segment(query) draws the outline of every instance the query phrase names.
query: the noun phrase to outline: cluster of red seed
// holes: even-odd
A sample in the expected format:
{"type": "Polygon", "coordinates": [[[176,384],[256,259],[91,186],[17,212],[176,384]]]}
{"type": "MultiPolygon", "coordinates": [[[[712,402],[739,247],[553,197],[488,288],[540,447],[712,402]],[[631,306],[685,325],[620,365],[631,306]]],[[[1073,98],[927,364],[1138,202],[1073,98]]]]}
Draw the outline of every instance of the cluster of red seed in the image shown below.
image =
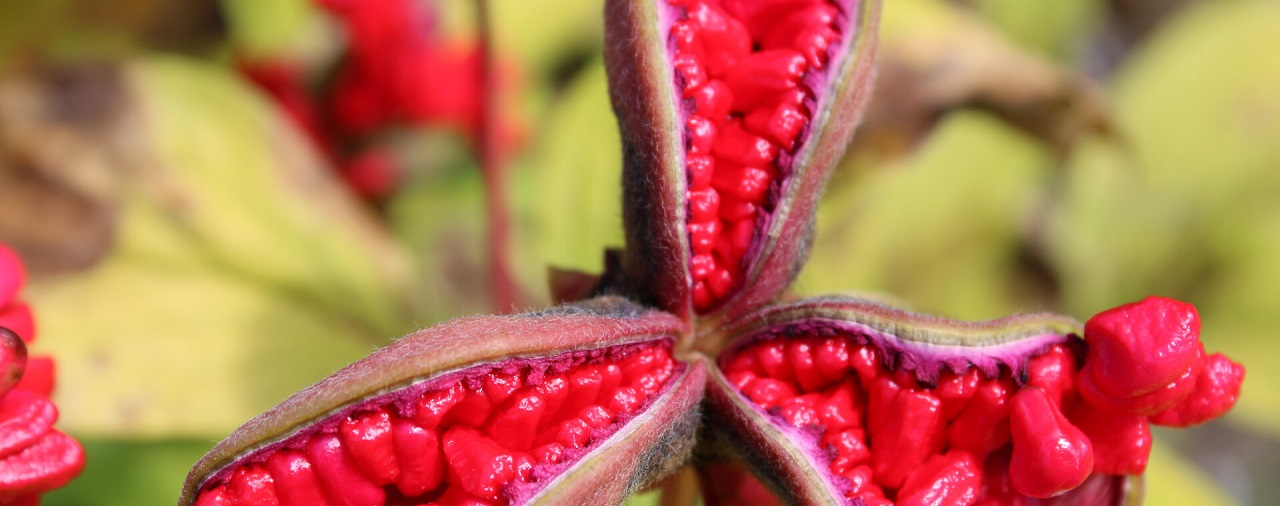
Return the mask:
{"type": "Polygon", "coordinates": [[[196,506],[295,505],[313,506],[429,504],[450,505],[491,505],[509,502],[502,490],[516,482],[534,483],[556,471],[538,471],[539,466],[568,465],[586,452],[586,448],[608,436],[659,395],[675,372],[675,363],[665,346],[648,346],[577,364],[506,366],[474,375],[428,391],[416,400],[410,414],[386,405],[348,415],[329,430],[297,437],[269,455],[250,459],[220,482],[207,486],[197,499],[196,506]]]}
{"type": "Polygon", "coordinates": [[[687,118],[685,128],[689,212],[688,229],[692,249],[693,299],[696,310],[707,310],[739,286],[743,260],[755,236],[757,225],[770,209],[769,193],[787,174],[779,162],[779,155],[797,149],[799,137],[809,123],[814,91],[806,87],[805,74],[826,69],[830,49],[839,39],[840,10],[827,0],[667,0],[682,14],[668,32],[676,81],[684,101],[687,118]]]}
{"type": "Polygon", "coordinates": [[[0,504],[34,505],[39,503],[39,495],[64,485],[82,470],[84,463],[83,450],[77,441],[53,428],[58,416],[57,409],[49,398],[54,387],[52,358],[46,356],[28,357],[25,348],[35,340],[34,324],[29,305],[16,298],[25,281],[25,273],[17,255],[0,243],[0,504]]]}
{"type": "MultiPolygon", "coordinates": [[[[392,157],[369,142],[378,132],[395,125],[444,125],[458,129],[473,139],[478,139],[483,96],[480,81],[482,57],[474,43],[446,43],[437,36],[432,13],[416,0],[316,0],[317,4],[336,18],[347,37],[347,52],[331,86],[319,89],[310,82],[314,77],[294,62],[260,58],[242,62],[241,71],[271,96],[337,165],[348,185],[362,195],[373,198],[384,197],[399,184],[400,171],[392,157]]],[[[504,157],[518,144],[519,128],[508,121],[499,125],[499,153],[504,157]]]]}
{"type": "Polygon", "coordinates": [[[1168,328],[1167,322],[1178,318],[1167,310],[1171,301],[1183,315],[1190,306],[1165,299],[1150,299],[1095,316],[1085,328],[1090,345],[1085,356],[1083,342],[1075,340],[1053,345],[1029,361],[1024,376],[1016,379],[1006,370],[998,377],[986,377],[973,366],[961,373],[945,370],[934,384],[924,384],[905,371],[890,372],[876,347],[847,337],[803,337],[762,341],[741,351],[724,364],[725,377],[750,400],[794,427],[819,427],[818,447],[827,452],[830,473],[848,480],[847,497],[860,498],[868,505],[982,504],[993,505],[1018,504],[1024,497],[1052,497],[1077,487],[1092,474],[1118,475],[1143,473],[1151,445],[1149,423],[1181,427],[1201,423],[1222,415],[1236,402],[1244,370],[1221,355],[1204,356],[1197,335],[1168,328]]]}

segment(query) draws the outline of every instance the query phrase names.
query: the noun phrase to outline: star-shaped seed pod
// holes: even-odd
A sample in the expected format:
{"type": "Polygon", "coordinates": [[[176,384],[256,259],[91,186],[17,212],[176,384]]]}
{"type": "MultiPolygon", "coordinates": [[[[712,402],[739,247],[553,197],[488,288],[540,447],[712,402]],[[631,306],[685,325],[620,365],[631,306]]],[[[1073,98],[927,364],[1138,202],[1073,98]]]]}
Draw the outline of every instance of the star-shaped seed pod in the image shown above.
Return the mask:
{"type": "Polygon", "coordinates": [[[1128,504],[1136,502],[1150,447],[1150,422],[1181,427],[1224,414],[1238,396],[1244,370],[1220,355],[1204,356],[1194,307],[1157,297],[1102,313],[1084,324],[1053,314],[1027,314],[984,322],[965,322],[911,312],[873,301],[841,296],[777,302],[804,261],[821,186],[844,149],[870,92],[879,4],[876,0],[607,0],[606,63],[624,145],[627,248],[596,292],[611,294],[532,314],[465,318],[416,332],[323,380],[242,426],[195,465],[183,489],[179,505],[616,504],[690,461],[700,469],[706,504],[1128,504]],[[749,496],[747,471],[768,487],[772,496],[749,496]]]}

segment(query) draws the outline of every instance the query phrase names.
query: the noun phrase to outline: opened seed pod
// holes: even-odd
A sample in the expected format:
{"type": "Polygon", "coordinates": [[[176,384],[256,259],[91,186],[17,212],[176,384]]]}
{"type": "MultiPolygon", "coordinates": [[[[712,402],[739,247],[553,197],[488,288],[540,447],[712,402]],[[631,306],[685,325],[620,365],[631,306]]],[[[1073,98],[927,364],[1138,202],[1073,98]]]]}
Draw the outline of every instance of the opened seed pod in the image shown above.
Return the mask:
{"type": "Polygon", "coordinates": [[[705,374],[703,365],[680,360],[671,352],[684,326],[671,316],[644,310],[619,299],[604,299],[539,314],[462,319],[415,333],[299,393],[241,427],[198,462],[187,479],[179,504],[332,504],[577,504],[616,503],[685,462],[694,441],[705,374]]]}
{"type": "Polygon", "coordinates": [[[874,0],[609,0],[606,4],[606,66],[624,148],[624,217],[629,245],[621,265],[624,290],[683,317],[698,314],[736,315],[774,299],[791,282],[807,255],[814,206],[825,180],[845,149],[870,90],[879,2],[874,0]]]}

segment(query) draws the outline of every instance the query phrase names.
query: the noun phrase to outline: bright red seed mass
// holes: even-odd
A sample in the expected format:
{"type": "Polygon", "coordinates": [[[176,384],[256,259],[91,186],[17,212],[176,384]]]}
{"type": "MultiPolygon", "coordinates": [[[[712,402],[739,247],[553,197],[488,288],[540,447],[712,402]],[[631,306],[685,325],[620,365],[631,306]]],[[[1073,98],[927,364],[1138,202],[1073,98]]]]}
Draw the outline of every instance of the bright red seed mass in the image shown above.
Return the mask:
{"type": "Polygon", "coordinates": [[[488,505],[508,503],[507,487],[528,487],[555,476],[636,415],[664,390],[678,367],[667,347],[652,344],[617,348],[591,358],[481,367],[433,386],[412,398],[399,398],[362,407],[349,414],[315,424],[315,429],[241,460],[239,464],[204,485],[196,505],[384,505],[453,504],[488,505]]]}
{"type": "Polygon", "coordinates": [[[711,309],[740,285],[746,257],[760,227],[775,204],[771,195],[791,169],[782,161],[798,148],[812,115],[813,91],[804,83],[807,76],[827,70],[830,49],[839,41],[839,8],[824,0],[722,0],[667,0],[679,14],[668,35],[675,76],[684,103],[688,200],[688,232],[690,241],[694,307],[700,312],[711,309]]]}

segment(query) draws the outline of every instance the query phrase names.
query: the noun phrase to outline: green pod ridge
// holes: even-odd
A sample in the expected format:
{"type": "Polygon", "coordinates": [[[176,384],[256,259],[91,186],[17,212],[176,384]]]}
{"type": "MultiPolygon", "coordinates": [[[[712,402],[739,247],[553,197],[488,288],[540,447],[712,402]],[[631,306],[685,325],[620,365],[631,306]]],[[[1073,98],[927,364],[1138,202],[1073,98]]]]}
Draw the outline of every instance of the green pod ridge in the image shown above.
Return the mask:
{"type": "Polygon", "coordinates": [[[687,112],[678,91],[668,34],[681,12],[663,0],[607,0],[605,61],[610,83],[610,94],[621,130],[624,164],[624,220],[628,247],[622,258],[618,291],[625,292],[689,320],[697,312],[716,318],[733,318],[775,299],[794,278],[805,260],[812,233],[812,219],[822,186],[843,153],[871,93],[880,5],[879,0],[841,0],[832,3],[840,10],[842,32],[830,51],[830,63],[820,72],[807,73],[803,85],[813,91],[813,99],[805,104],[812,114],[793,151],[778,156],[781,183],[774,183],[766,213],[756,218],[753,238],[737,271],[738,285],[710,306],[695,310],[691,242],[687,226],[689,218],[684,122],[687,112]]]}
{"type": "MultiPolygon", "coordinates": [[[[540,362],[547,377],[584,363],[655,346],[672,350],[686,327],[678,319],[611,296],[526,315],[462,318],[415,332],[322,380],[248,422],[218,444],[194,466],[184,484],[178,505],[196,504],[201,493],[230,479],[231,473],[244,465],[261,464],[280,450],[298,450],[316,435],[336,432],[343,419],[381,407],[412,419],[415,399],[445,384],[461,388],[483,373],[507,373],[540,362]]],[[[617,418],[616,431],[596,440],[563,463],[538,471],[539,483],[510,485],[502,494],[520,504],[590,496],[621,498],[682,464],[695,441],[697,415],[705,379],[705,367],[684,365],[676,359],[674,374],[638,412],[617,418]],[[636,474],[634,478],[616,487],[617,474],[597,472],[602,467],[636,474]],[[655,457],[655,448],[666,453],[666,458],[655,457]],[[595,471],[578,470],[579,464],[595,471]]]]}

